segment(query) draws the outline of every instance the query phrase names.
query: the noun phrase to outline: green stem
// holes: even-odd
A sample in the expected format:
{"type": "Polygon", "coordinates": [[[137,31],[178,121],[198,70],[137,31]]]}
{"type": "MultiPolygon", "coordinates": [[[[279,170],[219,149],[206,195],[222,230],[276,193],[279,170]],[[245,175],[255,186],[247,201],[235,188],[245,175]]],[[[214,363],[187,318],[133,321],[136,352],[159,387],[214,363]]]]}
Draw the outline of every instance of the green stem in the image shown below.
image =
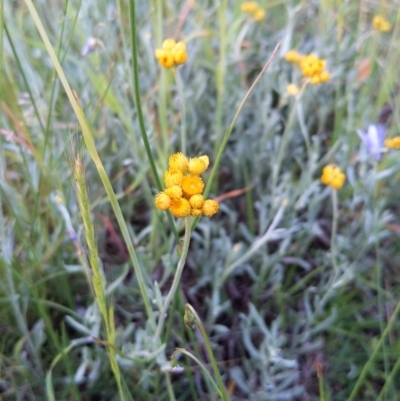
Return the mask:
{"type": "MultiPolygon", "coordinates": [[[[141,103],[139,83],[137,51],[136,21],[135,6],[135,0],[129,0],[130,8],[131,37],[132,55],[132,66],[134,89],[134,95],[141,135],[143,140],[147,156],[149,161],[153,176],[155,180],[158,191],[162,191],[163,187],[160,178],[159,178],[146,131],[141,103]]],[[[179,236],[170,213],[168,210],[167,215],[176,240],[179,241],[179,236]]]]}
{"type": "Polygon", "coordinates": [[[181,152],[186,155],[186,118],[185,101],[184,96],[183,85],[182,81],[178,68],[174,68],[174,73],[176,81],[177,86],[178,96],[181,108],[181,152]]]}
{"type": "Polygon", "coordinates": [[[218,10],[219,32],[219,60],[217,69],[216,74],[216,80],[217,98],[216,103],[215,126],[215,143],[214,158],[216,155],[218,150],[218,146],[222,132],[223,103],[224,97],[224,87],[226,64],[226,48],[227,44],[226,31],[226,21],[227,17],[226,13],[227,9],[227,0],[222,0],[219,6],[218,10]]]}
{"type": "Polygon", "coordinates": [[[166,313],[171,302],[175,294],[181,279],[181,277],[186,260],[190,242],[191,234],[191,218],[186,216],[185,221],[185,233],[182,245],[181,253],[172,285],[163,304],[160,314],[159,320],[155,336],[156,343],[159,341],[161,333],[166,317],[166,313]]]}
{"type": "Polygon", "coordinates": [[[296,96],[295,103],[292,109],[290,114],[281,139],[280,145],[276,162],[274,164],[272,172],[272,193],[274,194],[276,191],[276,187],[281,166],[284,154],[292,132],[291,128],[293,123],[297,108],[297,104],[298,105],[307,85],[307,81],[303,81],[305,82],[301,88],[300,93],[296,96]]]}
{"type": "MultiPolygon", "coordinates": [[[[209,193],[214,179],[218,170],[222,157],[224,151],[229,139],[235,124],[245,104],[256,86],[271,64],[280,46],[281,42],[278,42],[270,57],[257,77],[247,92],[239,105],[233,118],[231,122],[226,130],[221,143],[219,147],[215,161],[209,178],[204,192],[205,199],[209,193]]],[[[192,230],[196,225],[198,219],[195,219],[192,226],[192,230]]]]}
{"type": "Polygon", "coordinates": [[[208,356],[209,356],[220,391],[221,398],[223,401],[227,401],[228,399],[225,386],[223,382],[218,368],[216,362],[212,349],[210,342],[201,320],[195,310],[190,304],[185,304],[185,310],[189,310],[194,317],[198,325],[200,330],[207,350],[208,356]]]}
{"type": "Polygon", "coordinates": [[[338,215],[338,201],[337,190],[333,189],[331,191],[332,199],[333,215],[332,220],[331,243],[330,242],[331,248],[331,261],[334,271],[334,281],[337,281],[336,280],[339,275],[339,268],[337,264],[336,255],[336,237],[337,233],[338,215]]]}
{"type": "Polygon", "coordinates": [[[375,347],[368,360],[364,366],[350,395],[347,401],[354,401],[357,395],[359,390],[365,379],[378,353],[384,342],[386,337],[391,330],[393,325],[397,322],[397,316],[400,311],[400,303],[399,301],[385,329],[375,347]]]}
{"type": "Polygon", "coordinates": [[[173,353],[171,356],[171,359],[174,359],[176,353],[181,353],[185,355],[186,355],[192,359],[197,363],[218,393],[223,400],[223,395],[218,385],[214,380],[208,371],[205,365],[195,356],[191,353],[185,349],[181,348],[177,348],[173,353]]]}
{"type": "Polygon", "coordinates": [[[71,89],[67,79],[48,37],[38,14],[32,0],[25,0],[26,4],[44,43],[47,51],[51,59],[66,93],[69,101],[79,122],[84,140],[86,146],[98,172],[108,196],[120,228],[130,256],[135,272],[145,307],[150,320],[151,325],[155,328],[155,320],[154,316],[147,293],[146,285],[143,277],[142,270],[133,247],[129,232],[116,196],[96,148],[93,134],[81,107],[71,89]]]}

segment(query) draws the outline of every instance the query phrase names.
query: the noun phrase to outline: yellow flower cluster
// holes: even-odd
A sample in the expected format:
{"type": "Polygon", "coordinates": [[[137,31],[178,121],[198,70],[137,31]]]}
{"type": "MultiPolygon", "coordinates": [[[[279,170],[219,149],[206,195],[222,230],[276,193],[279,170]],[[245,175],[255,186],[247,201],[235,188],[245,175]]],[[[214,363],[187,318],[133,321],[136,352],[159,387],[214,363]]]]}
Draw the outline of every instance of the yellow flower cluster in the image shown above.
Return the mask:
{"type": "Polygon", "coordinates": [[[384,143],[387,148],[392,149],[400,149],[400,136],[395,136],[397,137],[391,138],[386,139],[384,143]]]}
{"type": "Polygon", "coordinates": [[[325,69],[326,65],[326,61],[319,58],[313,54],[303,55],[299,54],[296,50],[289,50],[284,57],[287,62],[293,63],[298,65],[304,77],[309,78],[310,82],[315,85],[328,82],[330,80],[330,76],[329,72],[325,69]]]}
{"type": "Polygon", "coordinates": [[[334,189],[338,189],[342,188],[346,178],[346,176],[341,170],[339,167],[333,164],[328,164],[330,165],[325,166],[322,173],[321,180],[323,184],[331,186],[334,189]]]}
{"type": "Polygon", "coordinates": [[[168,69],[184,63],[187,61],[187,56],[185,43],[181,41],[177,42],[172,39],[167,39],[163,41],[162,48],[157,48],[155,51],[155,56],[158,61],[163,67],[168,69]]]}
{"type": "Polygon", "coordinates": [[[382,32],[387,32],[391,29],[391,25],[382,15],[378,15],[374,17],[372,24],[373,28],[382,32]]]}
{"type": "Polygon", "coordinates": [[[166,189],[155,197],[155,206],[162,211],[169,210],[175,217],[182,218],[189,216],[199,217],[203,215],[210,217],[214,215],[219,209],[219,205],[217,201],[213,200],[206,200],[202,194],[204,189],[204,183],[200,176],[208,167],[209,163],[209,159],[206,155],[189,159],[181,153],[176,153],[169,157],[169,168],[164,175],[164,181],[166,189]]]}
{"type": "Polygon", "coordinates": [[[247,13],[251,14],[256,21],[261,21],[265,16],[265,12],[263,9],[259,7],[257,3],[253,1],[248,1],[250,2],[245,2],[241,4],[241,11],[247,13]]]}

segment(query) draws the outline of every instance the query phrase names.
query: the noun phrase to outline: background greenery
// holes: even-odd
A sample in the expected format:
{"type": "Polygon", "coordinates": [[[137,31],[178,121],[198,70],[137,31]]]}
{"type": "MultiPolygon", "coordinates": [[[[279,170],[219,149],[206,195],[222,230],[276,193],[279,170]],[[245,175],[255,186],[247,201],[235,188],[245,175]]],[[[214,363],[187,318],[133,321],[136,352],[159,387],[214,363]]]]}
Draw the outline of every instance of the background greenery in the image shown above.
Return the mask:
{"type": "MultiPolygon", "coordinates": [[[[184,400],[213,400],[219,397],[197,364],[182,355],[178,361],[183,370],[171,373],[168,359],[176,347],[185,348],[211,369],[200,331],[187,329],[183,320],[185,302],[189,302],[202,318],[229,396],[233,400],[396,400],[400,389],[399,291],[400,287],[399,152],[386,152],[380,160],[373,159],[357,136],[357,130],[379,122],[384,123],[389,137],[400,133],[398,63],[400,56],[400,1],[260,1],[267,14],[260,23],[240,11],[240,1],[136,1],[136,26],[131,23],[129,1],[36,0],[34,5],[94,135],[95,146],[116,194],[146,284],[145,289],[155,311],[160,293],[167,294],[178,260],[176,239],[167,216],[153,208],[153,197],[158,192],[140,132],[133,81],[131,35],[133,28],[137,34],[139,89],[147,133],[158,172],[161,177],[170,154],[179,151],[182,122],[186,122],[187,156],[208,154],[213,165],[224,134],[239,105],[280,40],[281,46],[267,71],[249,97],[234,126],[209,195],[221,200],[220,212],[211,219],[203,218],[196,225],[180,287],[169,313],[164,334],[165,354],[156,352],[138,282],[105,185],[91,156],[94,150],[84,144],[77,120],[25,1],[2,0],[1,39],[0,222],[0,396],[5,400],[120,400],[107,353],[106,336],[89,278],[88,247],[77,200],[76,165],[82,160],[85,172],[83,183],[89,194],[97,246],[106,282],[107,303],[114,309],[115,346],[124,353],[118,360],[125,399],[184,400]],[[296,98],[286,95],[287,83],[301,84],[300,72],[282,58],[290,48],[326,59],[331,78],[328,84],[307,87],[296,98]],[[186,41],[189,61],[175,72],[160,69],[153,52],[167,36],[186,41]],[[347,175],[347,183],[338,193],[337,233],[331,242],[334,196],[319,180],[323,165],[336,162],[347,175]],[[371,21],[376,14],[384,14],[393,25],[389,33],[372,30],[371,21]],[[82,54],[89,38],[95,38],[93,53],[82,54]]],[[[177,220],[177,230],[182,236],[183,224],[177,220]]]]}

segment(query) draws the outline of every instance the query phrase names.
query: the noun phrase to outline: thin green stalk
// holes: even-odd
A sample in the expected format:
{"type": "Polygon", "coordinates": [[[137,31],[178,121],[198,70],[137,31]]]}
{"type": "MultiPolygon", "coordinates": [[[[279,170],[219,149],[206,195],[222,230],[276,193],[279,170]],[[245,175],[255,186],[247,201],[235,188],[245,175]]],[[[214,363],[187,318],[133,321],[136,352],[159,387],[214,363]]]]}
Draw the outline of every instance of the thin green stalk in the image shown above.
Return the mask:
{"type": "Polygon", "coordinates": [[[4,81],[3,72],[3,39],[4,19],[4,4],[3,0],[0,0],[0,67],[1,65],[0,72],[0,104],[3,99],[3,79],[4,81]]]}
{"type": "Polygon", "coordinates": [[[217,154],[222,133],[222,125],[224,98],[224,87],[226,67],[226,58],[227,36],[226,24],[227,16],[227,0],[222,0],[218,8],[219,38],[219,59],[216,74],[216,82],[217,96],[216,103],[215,126],[215,138],[214,159],[217,154]]]}
{"type": "Polygon", "coordinates": [[[178,68],[174,68],[174,74],[175,76],[179,100],[181,109],[181,152],[186,155],[186,116],[185,101],[184,96],[183,83],[178,68]]]}
{"type": "Polygon", "coordinates": [[[172,385],[170,376],[168,372],[165,372],[165,376],[166,380],[168,393],[170,401],[176,401],[175,395],[173,390],[173,386],[172,385]]]}
{"type": "Polygon", "coordinates": [[[399,376],[397,376],[397,374],[400,369],[400,357],[399,357],[396,362],[391,371],[389,375],[386,379],[384,386],[382,388],[376,401],[382,401],[383,399],[387,399],[386,395],[388,390],[388,387],[393,384],[394,379],[399,376]]]}
{"type": "Polygon", "coordinates": [[[376,344],[374,349],[365,365],[364,366],[349,397],[346,401],[353,401],[355,400],[359,390],[365,379],[378,353],[384,342],[386,337],[391,330],[393,325],[397,322],[397,316],[400,311],[400,303],[399,301],[385,329],[380,338],[376,344]]]}
{"type": "Polygon", "coordinates": [[[338,201],[337,190],[333,189],[331,190],[332,200],[332,204],[333,212],[332,223],[331,240],[330,244],[331,248],[330,255],[331,253],[331,261],[334,271],[334,281],[336,281],[336,279],[339,275],[339,268],[337,264],[336,255],[336,237],[337,233],[338,215],[338,201]]]}
{"type": "Polygon", "coordinates": [[[171,356],[171,360],[175,358],[175,354],[180,353],[186,355],[192,359],[198,364],[201,369],[205,374],[209,381],[213,386],[218,393],[221,398],[222,399],[223,399],[223,395],[218,385],[208,371],[205,365],[195,356],[184,348],[176,348],[172,355],[171,356]]]}
{"type": "Polygon", "coordinates": [[[175,294],[181,279],[181,277],[186,260],[187,255],[189,247],[191,235],[191,218],[186,216],[185,221],[185,232],[181,250],[181,254],[178,263],[173,282],[171,287],[164,302],[161,310],[155,337],[156,344],[160,339],[161,331],[163,328],[168,308],[175,294]]]}
{"type": "Polygon", "coordinates": [[[45,382],[46,393],[48,401],[56,401],[54,393],[54,388],[52,382],[52,372],[57,363],[74,348],[80,346],[93,343],[92,337],[85,337],[70,341],[72,342],[69,345],[59,353],[56,356],[53,360],[48,371],[46,375],[45,382]]]}
{"type": "MultiPolygon", "coordinates": [[[[151,150],[145,126],[141,103],[139,83],[137,51],[136,23],[135,4],[135,0],[129,0],[130,8],[131,37],[132,55],[132,67],[134,87],[135,102],[136,106],[139,125],[141,134],[148,158],[158,191],[162,191],[163,189],[162,184],[158,175],[154,159],[151,150]]],[[[180,239],[170,212],[167,212],[169,222],[177,241],[180,239]]]]}
{"type": "Polygon", "coordinates": [[[322,366],[318,363],[317,366],[317,373],[319,384],[319,395],[320,401],[327,401],[324,385],[323,376],[322,366]]]}
{"type": "Polygon", "coordinates": [[[221,399],[224,401],[228,401],[228,397],[226,389],[221,376],[214,356],[210,342],[201,320],[195,310],[190,304],[185,304],[185,314],[188,309],[193,316],[201,332],[207,351],[209,357],[214,371],[215,376],[217,380],[218,386],[220,390],[221,399]]]}
{"type": "MultiPolygon", "coordinates": [[[[373,213],[374,213],[374,229],[375,233],[374,237],[375,239],[376,273],[376,287],[380,289],[377,291],[379,324],[380,330],[380,334],[384,332],[385,320],[384,291],[379,290],[383,288],[382,269],[382,265],[380,260],[380,256],[379,250],[380,248],[378,228],[379,221],[378,223],[379,206],[375,203],[375,194],[377,191],[377,182],[376,178],[379,171],[378,167],[378,163],[375,159],[374,164],[374,179],[372,188],[371,192],[373,213]]],[[[384,365],[385,377],[387,377],[389,373],[390,369],[390,364],[386,345],[387,344],[383,343],[382,348],[384,365]]]]}
{"type": "Polygon", "coordinates": [[[51,44],[38,14],[32,0],[24,0],[28,8],[55,68],[80,125],[85,144],[98,172],[108,196],[126,244],[132,262],[147,314],[150,320],[151,325],[155,328],[155,320],[152,308],[149,299],[141,268],[134,249],[132,243],[129,232],[116,196],[95,146],[94,137],[81,107],[71,89],[67,79],[51,44]]]}
{"type": "Polygon", "coordinates": [[[299,93],[295,100],[295,104],[294,104],[290,114],[282,136],[278,153],[277,159],[273,166],[272,175],[272,192],[275,193],[280,169],[283,159],[287,144],[289,141],[292,132],[291,128],[293,123],[297,108],[297,104],[299,103],[307,85],[307,81],[304,81],[299,93]]]}
{"type": "MultiPolygon", "coordinates": [[[[209,178],[204,192],[205,199],[209,193],[214,179],[219,168],[223,153],[227,144],[235,124],[245,104],[256,86],[271,64],[280,46],[281,42],[278,42],[268,60],[259,74],[247,92],[239,105],[231,122],[226,130],[221,143],[219,147],[215,161],[209,178]]],[[[195,219],[192,226],[192,230],[194,228],[198,220],[199,219],[195,219]]]]}
{"type": "MultiPolygon", "coordinates": [[[[94,227],[92,219],[90,203],[86,187],[84,169],[82,161],[77,157],[74,166],[74,176],[76,183],[77,198],[84,228],[86,242],[88,249],[89,259],[92,275],[92,285],[95,295],[96,300],[105,324],[108,342],[113,345],[115,344],[115,327],[113,315],[113,308],[107,305],[105,292],[106,282],[100,267],[96,241],[94,231],[94,227]]],[[[116,359],[116,353],[114,347],[108,347],[109,357],[112,370],[116,379],[119,393],[121,400],[126,400],[122,386],[121,375],[118,363],[116,359]]]]}

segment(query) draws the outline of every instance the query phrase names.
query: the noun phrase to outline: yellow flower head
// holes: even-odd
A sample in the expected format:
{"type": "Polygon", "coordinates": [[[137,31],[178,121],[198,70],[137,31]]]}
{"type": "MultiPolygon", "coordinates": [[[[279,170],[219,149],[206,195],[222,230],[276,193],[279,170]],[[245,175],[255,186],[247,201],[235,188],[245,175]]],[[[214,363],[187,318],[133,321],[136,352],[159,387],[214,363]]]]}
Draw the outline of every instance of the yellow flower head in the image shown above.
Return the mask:
{"type": "Polygon", "coordinates": [[[164,182],[167,188],[169,188],[175,185],[180,185],[182,181],[183,175],[183,174],[180,170],[176,169],[171,169],[164,172],[164,182]]]}
{"type": "Polygon", "coordinates": [[[158,61],[163,67],[168,69],[174,67],[175,63],[174,58],[170,51],[167,51],[163,49],[156,49],[155,52],[155,56],[158,61]]]}
{"type": "Polygon", "coordinates": [[[163,67],[168,68],[176,67],[177,65],[184,64],[187,60],[187,54],[185,45],[183,41],[176,42],[172,39],[166,39],[163,43],[161,49],[155,49],[155,56],[158,61],[163,67]]]}
{"type": "Polygon", "coordinates": [[[304,56],[301,58],[299,62],[299,66],[304,76],[312,78],[312,77],[320,75],[324,69],[327,61],[319,59],[318,57],[313,54],[309,54],[309,55],[304,56]]]}
{"type": "Polygon", "coordinates": [[[189,216],[198,217],[203,215],[211,216],[217,212],[219,206],[217,202],[213,200],[204,200],[203,192],[204,188],[204,183],[199,175],[205,171],[209,164],[209,157],[205,155],[188,160],[186,156],[181,153],[175,153],[169,157],[169,170],[164,172],[165,191],[159,193],[155,198],[155,204],[157,208],[164,211],[169,210],[175,217],[182,218],[189,216]]]}
{"type": "Polygon", "coordinates": [[[287,94],[290,96],[294,96],[298,94],[299,92],[299,87],[297,85],[293,84],[288,84],[287,87],[287,94]]]}
{"type": "Polygon", "coordinates": [[[372,24],[373,28],[382,32],[387,32],[391,29],[391,25],[382,15],[378,15],[374,17],[372,24]]]}
{"type": "Polygon", "coordinates": [[[302,56],[295,50],[289,50],[285,55],[284,57],[287,62],[294,63],[298,63],[300,60],[302,56]]]}
{"type": "Polygon", "coordinates": [[[397,136],[393,138],[389,138],[385,140],[385,146],[390,149],[400,149],[400,136],[397,136]]]}
{"type": "Polygon", "coordinates": [[[191,210],[191,214],[192,216],[197,218],[198,217],[202,216],[203,212],[201,208],[200,209],[192,208],[191,210]]]}
{"type": "Polygon", "coordinates": [[[189,198],[193,195],[201,194],[203,191],[204,187],[204,183],[202,179],[198,176],[196,175],[187,175],[183,177],[181,185],[183,192],[184,196],[189,198]]]}
{"type": "Polygon", "coordinates": [[[190,174],[199,175],[203,173],[207,168],[208,165],[206,163],[203,158],[191,158],[190,161],[189,159],[188,170],[190,174]]]}
{"type": "Polygon", "coordinates": [[[245,2],[241,4],[241,11],[244,12],[253,12],[257,10],[258,6],[256,2],[252,1],[248,2],[245,2]]]}
{"type": "Polygon", "coordinates": [[[265,11],[264,10],[259,8],[260,9],[258,9],[254,12],[253,17],[256,21],[260,21],[264,19],[265,15],[265,11]]]}
{"type": "Polygon", "coordinates": [[[176,45],[176,44],[175,40],[169,38],[164,40],[162,45],[162,49],[166,51],[171,51],[176,45]]]}
{"type": "Polygon", "coordinates": [[[321,182],[326,185],[328,185],[335,189],[339,189],[342,188],[346,178],[346,176],[341,170],[339,167],[333,164],[331,164],[324,167],[323,172],[321,178],[321,182]]]}
{"type": "Polygon", "coordinates": [[[186,173],[188,168],[188,161],[187,157],[180,152],[179,152],[170,156],[169,161],[169,165],[170,169],[177,170],[181,171],[182,173],[186,173]]]}
{"type": "Polygon", "coordinates": [[[191,208],[188,200],[183,198],[178,198],[180,199],[172,200],[169,209],[170,211],[175,217],[182,218],[189,216],[191,212],[191,208]]]}
{"type": "Polygon", "coordinates": [[[206,155],[202,155],[204,156],[200,156],[199,159],[203,160],[206,166],[206,170],[208,168],[209,164],[209,157],[206,155]]]}
{"type": "Polygon", "coordinates": [[[203,195],[199,194],[197,194],[190,197],[189,202],[192,208],[196,209],[200,209],[202,208],[204,203],[204,199],[203,195]]]}
{"type": "Polygon", "coordinates": [[[173,185],[165,190],[165,194],[167,194],[170,198],[171,200],[175,200],[181,198],[183,193],[181,187],[178,185],[173,185]]]}
{"type": "Polygon", "coordinates": [[[205,200],[202,211],[205,216],[210,217],[217,213],[219,209],[219,205],[217,201],[213,200],[205,200]]]}
{"type": "Polygon", "coordinates": [[[164,192],[161,192],[156,196],[155,201],[155,206],[159,209],[163,211],[167,210],[170,206],[171,204],[171,200],[169,196],[164,192]]]}

